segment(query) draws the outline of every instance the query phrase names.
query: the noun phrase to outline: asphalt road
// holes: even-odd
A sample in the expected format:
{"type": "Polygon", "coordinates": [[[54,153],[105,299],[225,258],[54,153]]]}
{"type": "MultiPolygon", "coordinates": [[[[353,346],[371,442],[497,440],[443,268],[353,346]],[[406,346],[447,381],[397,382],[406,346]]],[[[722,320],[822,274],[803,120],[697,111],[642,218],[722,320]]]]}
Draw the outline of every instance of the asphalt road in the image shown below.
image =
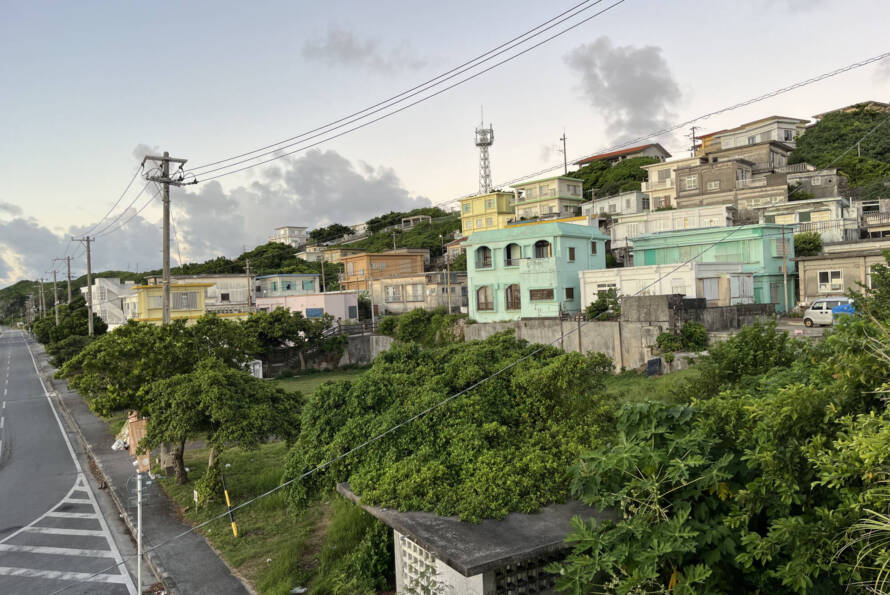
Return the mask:
{"type": "Polygon", "coordinates": [[[137,591],[125,567],[108,568],[121,561],[121,554],[112,537],[88,482],[41,382],[22,332],[5,328],[0,335],[0,593],[9,594],[53,593],[62,589],[65,594],[133,594],[137,591]]]}

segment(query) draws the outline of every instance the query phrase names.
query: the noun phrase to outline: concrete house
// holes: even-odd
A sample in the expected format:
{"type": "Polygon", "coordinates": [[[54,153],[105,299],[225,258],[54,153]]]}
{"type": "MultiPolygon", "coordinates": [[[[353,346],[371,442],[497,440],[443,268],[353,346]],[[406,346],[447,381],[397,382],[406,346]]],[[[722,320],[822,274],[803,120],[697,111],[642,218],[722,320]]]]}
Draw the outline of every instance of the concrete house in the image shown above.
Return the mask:
{"type": "Polygon", "coordinates": [[[637,191],[630,191],[607,197],[595,198],[590,202],[583,204],[581,214],[598,216],[622,214],[631,214],[647,212],[651,210],[651,204],[649,195],[643,192],[637,191]]]}
{"type": "Polygon", "coordinates": [[[380,253],[363,253],[343,257],[344,272],[341,276],[341,287],[346,290],[354,290],[370,292],[372,279],[376,279],[404,275],[412,273],[420,273],[424,272],[425,262],[429,262],[429,250],[404,252],[394,251],[388,251],[380,253]]]}
{"type": "Polygon", "coordinates": [[[859,239],[859,222],[856,209],[850,205],[850,201],[846,198],[837,196],[829,198],[821,198],[784,202],[756,209],[761,223],[773,223],[793,226],[793,233],[812,232],[819,233],[824,243],[834,243],[848,241],[855,241],[859,239]]]}
{"type": "Polygon", "coordinates": [[[676,170],[678,188],[676,201],[678,208],[724,204],[729,204],[741,210],[787,201],[788,193],[785,174],[773,173],[764,173],[756,176],[756,163],[736,156],[730,159],[711,159],[703,158],[698,164],[681,167],[676,170]]]}
{"type": "Polygon", "coordinates": [[[319,318],[328,313],[336,320],[358,320],[358,292],[338,291],[336,292],[290,294],[271,297],[259,297],[256,301],[256,308],[263,311],[270,312],[280,307],[293,312],[300,312],[305,318],[319,318]]]}
{"type": "MultiPolygon", "coordinates": [[[[171,320],[184,319],[191,324],[206,313],[205,298],[206,290],[214,285],[211,283],[187,282],[171,283],[170,290],[170,310],[171,320]]],[[[163,286],[158,284],[149,284],[133,286],[136,296],[136,312],[134,318],[137,322],[148,322],[161,325],[163,316],[163,286]]]]}
{"type": "Polygon", "coordinates": [[[446,271],[429,271],[376,279],[372,281],[371,301],[376,315],[405,313],[418,308],[433,310],[440,307],[448,309],[450,303],[451,312],[457,313],[466,311],[467,303],[467,273],[463,271],[450,271],[450,277],[446,271]]]}
{"type": "Polygon", "coordinates": [[[861,249],[834,253],[826,253],[821,255],[796,258],[799,276],[800,300],[801,304],[807,304],[820,297],[843,295],[849,290],[861,291],[863,286],[870,288],[872,267],[878,264],[887,265],[883,249],[871,247],[864,241],[861,249]]]}
{"type": "Polygon", "coordinates": [[[559,222],[531,225],[473,234],[466,243],[470,317],[480,322],[515,320],[522,318],[558,317],[563,313],[579,312],[582,308],[578,275],[579,271],[605,268],[605,242],[609,238],[595,228],[559,222]]]}
{"type": "Polygon", "coordinates": [[[691,158],[676,159],[659,163],[641,166],[647,171],[648,179],[641,184],[641,191],[650,195],[650,205],[652,210],[676,207],[677,188],[676,169],[700,163],[700,158],[695,157],[691,158]]]}
{"type": "Polygon", "coordinates": [[[295,274],[289,273],[287,274],[276,274],[259,276],[255,277],[255,299],[274,297],[278,297],[313,294],[320,292],[320,274],[295,274]]]}
{"type": "Polygon", "coordinates": [[[582,189],[583,181],[579,179],[566,176],[551,177],[513,185],[518,194],[515,206],[515,220],[538,218],[551,218],[572,217],[581,215],[580,205],[584,202],[582,189]]]}
{"type": "Polygon", "coordinates": [[[839,174],[837,168],[827,168],[818,170],[814,169],[789,173],[787,177],[788,186],[799,187],[795,194],[805,193],[810,195],[814,198],[828,198],[844,196],[848,193],[847,177],[839,174]]]}
{"type": "Polygon", "coordinates": [[[290,226],[276,227],[273,233],[269,236],[268,241],[286,244],[296,248],[305,245],[308,239],[307,227],[290,226]]]}
{"type": "Polygon", "coordinates": [[[629,158],[642,157],[652,157],[663,161],[671,157],[671,154],[658,143],[652,143],[650,144],[642,145],[618,150],[600,154],[585,158],[579,161],[575,162],[575,165],[583,166],[596,161],[606,161],[612,165],[629,158]]]}
{"type": "MultiPolygon", "coordinates": [[[[134,288],[136,284],[132,281],[121,282],[119,278],[94,278],[92,290],[92,307],[94,314],[98,315],[108,326],[108,330],[112,330],[120,325],[125,324],[128,319],[136,316],[134,309],[128,309],[126,305],[129,298],[135,298],[136,294],[134,288]]],[[[86,300],[88,296],[88,292],[86,286],[79,289],[86,300]]]]}
{"type": "Polygon", "coordinates": [[[708,134],[701,137],[702,143],[702,152],[710,152],[740,147],[773,141],[782,143],[792,148],[796,147],[796,140],[803,132],[810,120],[776,115],[763,118],[743,124],[737,127],[708,134]]]}
{"type": "MultiPolygon", "coordinates": [[[[195,283],[205,283],[209,285],[205,293],[204,301],[206,311],[220,314],[241,313],[249,312],[253,296],[249,294],[254,277],[241,274],[209,274],[207,275],[177,275],[171,277],[171,285],[195,283]]],[[[145,279],[149,285],[162,284],[162,276],[150,276],[145,279]]]]}
{"type": "Polygon", "coordinates": [[[580,273],[581,294],[582,304],[589,304],[597,299],[599,293],[613,289],[621,296],[656,295],[682,295],[688,298],[704,298],[709,306],[725,306],[754,303],[752,273],[743,271],[743,265],[739,263],[715,263],[692,262],[680,265],[660,265],[640,266],[584,271],[580,273]]]}
{"type": "Polygon", "coordinates": [[[792,235],[789,230],[778,224],[759,224],[720,228],[696,229],[656,233],[634,239],[634,262],[638,265],[658,265],[697,262],[710,263],[714,262],[743,264],[742,271],[752,273],[754,302],[758,304],[774,303],[777,312],[786,311],[793,301],[796,273],[792,235]],[[787,272],[787,303],[785,298],[786,288],[783,272],[783,263],[787,272]]]}
{"type": "Polygon", "coordinates": [[[515,196],[514,192],[495,191],[490,193],[468,197],[460,200],[461,229],[464,235],[482,230],[501,229],[506,226],[507,222],[514,218],[514,208],[515,196]]]}

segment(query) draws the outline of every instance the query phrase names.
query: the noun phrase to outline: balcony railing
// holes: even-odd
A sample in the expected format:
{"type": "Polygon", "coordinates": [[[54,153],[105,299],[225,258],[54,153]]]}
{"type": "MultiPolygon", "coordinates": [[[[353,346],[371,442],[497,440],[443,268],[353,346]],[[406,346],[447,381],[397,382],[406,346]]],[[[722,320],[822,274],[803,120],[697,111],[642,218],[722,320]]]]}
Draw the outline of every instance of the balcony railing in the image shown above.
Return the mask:
{"type": "Polygon", "coordinates": [[[861,220],[861,224],[864,226],[880,225],[890,223],[890,212],[877,212],[873,213],[863,213],[861,220]]]}
{"type": "Polygon", "coordinates": [[[673,187],[673,180],[671,177],[670,179],[658,181],[650,181],[644,182],[644,186],[643,190],[653,190],[664,189],[673,187]]]}
{"type": "Polygon", "coordinates": [[[521,259],[517,258],[516,259],[512,259],[508,258],[509,259],[505,259],[504,264],[505,267],[514,267],[519,266],[521,259]]]}
{"type": "Polygon", "coordinates": [[[481,259],[476,259],[475,269],[488,269],[492,268],[492,261],[491,257],[481,259]]]}
{"type": "Polygon", "coordinates": [[[494,309],[494,303],[492,302],[478,302],[477,305],[477,310],[482,311],[493,311],[494,309]]]}
{"type": "Polygon", "coordinates": [[[811,171],[815,171],[815,167],[807,163],[798,163],[796,164],[788,165],[775,168],[775,173],[783,173],[787,174],[792,173],[803,173],[811,171]]]}
{"type": "Polygon", "coordinates": [[[508,300],[506,303],[506,308],[508,311],[513,310],[521,310],[521,300],[517,299],[515,300],[508,300]]]}
{"type": "Polygon", "coordinates": [[[767,179],[764,177],[755,177],[757,178],[737,179],[737,188],[742,188],[765,187],[767,184],[767,179]]]}

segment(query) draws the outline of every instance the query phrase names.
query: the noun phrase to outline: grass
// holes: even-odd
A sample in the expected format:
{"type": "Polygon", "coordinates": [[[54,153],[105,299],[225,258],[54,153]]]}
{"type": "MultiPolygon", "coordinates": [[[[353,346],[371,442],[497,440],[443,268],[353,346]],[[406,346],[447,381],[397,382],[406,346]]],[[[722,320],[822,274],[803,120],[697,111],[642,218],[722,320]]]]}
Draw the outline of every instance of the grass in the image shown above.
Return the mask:
{"type": "Polygon", "coordinates": [[[630,371],[609,377],[606,381],[606,391],[615,396],[621,401],[630,402],[640,401],[646,399],[655,399],[674,403],[677,399],[675,391],[687,380],[693,378],[699,373],[694,366],[686,369],[659,376],[650,377],[630,371]]]}
{"type": "Polygon", "coordinates": [[[127,422],[128,416],[128,412],[125,410],[119,410],[113,412],[107,416],[102,416],[101,419],[108,425],[109,431],[113,436],[116,436],[127,422]]]}
{"type": "Polygon", "coordinates": [[[289,378],[277,379],[273,380],[276,384],[286,391],[293,392],[298,391],[302,393],[304,397],[308,397],[322,384],[328,381],[347,380],[355,380],[367,370],[367,368],[347,368],[337,370],[313,372],[303,374],[289,378]]]}
{"type": "MultiPolygon", "coordinates": [[[[236,512],[236,518],[239,536],[234,538],[227,518],[217,519],[200,530],[220,553],[224,559],[263,594],[275,595],[288,593],[295,586],[309,586],[317,567],[317,560],[330,514],[330,506],[325,500],[299,514],[289,508],[283,490],[266,497],[236,512]]],[[[283,442],[262,445],[257,451],[247,451],[237,448],[228,449],[219,457],[232,503],[241,503],[279,485],[288,450],[283,442]]],[[[164,489],[177,504],[187,521],[196,524],[225,513],[224,496],[220,493],[218,500],[196,511],[193,499],[194,482],[205,473],[208,449],[186,451],[185,462],[190,471],[188,484],[178,485],[173,477],[160,480],[164,489]]]]}

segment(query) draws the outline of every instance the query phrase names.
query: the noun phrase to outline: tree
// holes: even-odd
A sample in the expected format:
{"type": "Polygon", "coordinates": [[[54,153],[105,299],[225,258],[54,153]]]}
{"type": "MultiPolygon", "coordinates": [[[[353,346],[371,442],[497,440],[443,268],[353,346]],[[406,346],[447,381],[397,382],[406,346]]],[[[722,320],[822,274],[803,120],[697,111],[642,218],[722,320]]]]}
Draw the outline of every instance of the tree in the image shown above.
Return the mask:
{"type": "Polygon", "coordinates": [[[823,246],[821,235],[817,232],[811,231],[799,233],[794,235],[794,252],[795,256],[813,256],[821,254],[823,246]]]}
{"type": "Polygon", "coordinates": [[[591,191],[598,197],[608,196],[631,190],[640,190],[642,181],[647,179],[647,172],[641,166],[660,162],[657,158],[649,157],[635,157],[618,162],[613,165],[604,160],[593,161],[569,175],[582,180],[585,197],[591,191]]]}
{"type": "MultiPolygon", "coordinates": [[[[55,325],[55,318],[52,312],[48,310],[47,315],[35,321],[32,326],[32,331],[39,342],[47,344],[59,341],[75,335],[88,336],[88,324],[89,312],[83,295],[78,295],[73,297],[71,304],[59,305],[59,324],[55,325]]],[[[108,325],[94,312],[93,317],[94,336],[105,334],[108,325]]]]}
{"type": "Polygon", "coordinates": [[[597,299],[589,305],[586,310],[586,315],[589,320],[601,319],[608,314],[616,315],[620,313],[620,301],[614,287],[607,290],[598,292],[597,299]]]}
{"type": "Polygon", "coordinates": [[[342,237],[353,233],[352,228],[338,223],[334,223],[325,227],[321,227],[314,229],[309,232],[309,238],[316,243],[322,243],[342,237]]]}
{"type": "Polygon", "coordinates": [[[299,434],[301,396],[297,393],[288,393],[269,383],[236,369],[215,358],[201,359],[192,371],[156,381],[144,387],[141,391],[143,402],[149,403],[147,433],[139,448],[150,449],[168,441],[179,445],[175,452],[177,479],[181,485],[188,480],[182,458],[186,440],[203,432],[211,449],[208,470],[215,466],[218,452],[226,447],[237,446],[244,449],[256,449],[266,438],[275,437],[291,441],[299,434]]]}

